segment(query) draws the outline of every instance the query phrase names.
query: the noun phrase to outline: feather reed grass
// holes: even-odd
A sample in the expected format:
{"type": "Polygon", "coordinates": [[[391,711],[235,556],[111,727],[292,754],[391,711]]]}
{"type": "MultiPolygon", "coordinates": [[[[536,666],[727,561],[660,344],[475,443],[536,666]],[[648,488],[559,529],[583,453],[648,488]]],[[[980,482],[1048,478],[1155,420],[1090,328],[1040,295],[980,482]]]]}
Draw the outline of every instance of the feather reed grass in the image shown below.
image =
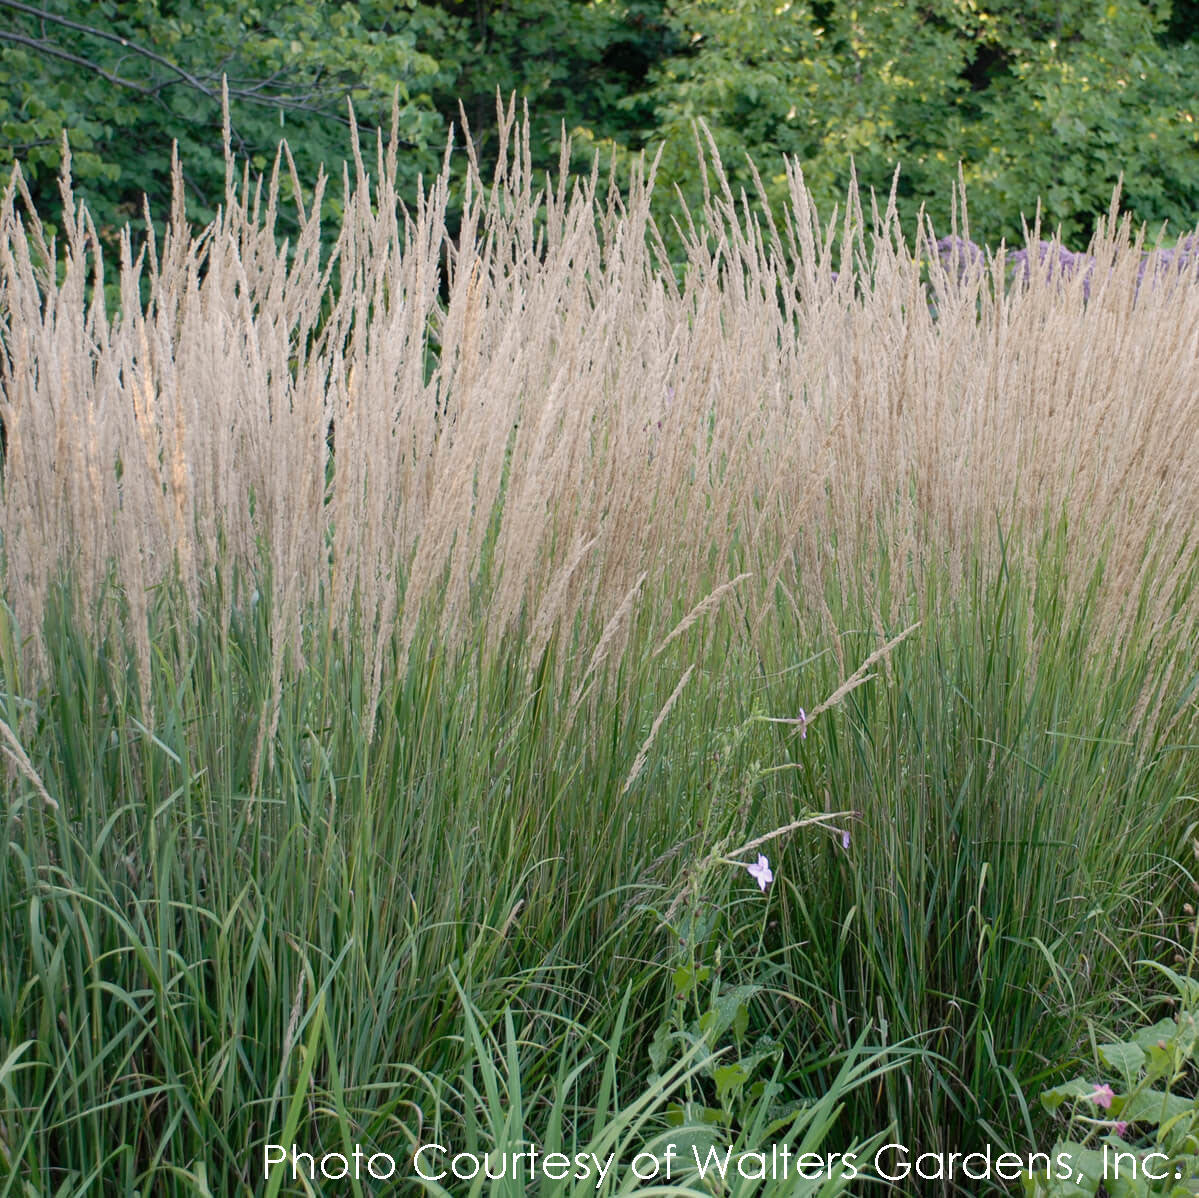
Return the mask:
{"type": "Polygon", "coordinates": [[[578,622],[607,621],[645,573],[647,594],[663,586],[693,604],[740,572],[739,601],[758,614],[779,588],[814,593],[880,531],[904,559],[893,593],[919,593],[928,562],[944,562],[958,578],[976,553],[998,554],[997,527],[1007,530],[1006,554],[1027,557],[1048,520],[1065,518],[1071,531],[1069,582],[1085,578],[1100,549],[1113,550],[1099,601],[1105,630],[1116,641],[1150,569],[1160,574],[1150,602],[1162,622],[1194,552],[1199,464],[1191,450],[1199,427],[1199,290],[1180,272],[1136,294],[1128,225],[1106,221],[1092,248],[1102,281],[1091,294],[1038,277],[1005,290],[1000,269],[955,278],[900,241],[892,207],[866,220],[851,194],[840,236],[821,228],[795,168],[783,229],[764,225],[725,185],[719,165],[679,283],[659,256],[650,207],[653,166],[604,199],[597,176],[538,187],[527,168],[527,133],[508,111],[500,133],[513,145],[490,189],[468,169],[463,229],[455,244],[445,225],[450,166],[407,212],[394,191],[394,151],[379,145],[372,174],[358,155],[331,259],[320,261],[320,204],[310,205],[295,247],[276,242],[282,156],[265,187],[233,176],[218,221],[196,235],[187,227],[178,170],[176,205],[162,245],[122,243],[117,311],[106,312],[99,241],[64,172],[68,218],[58,247],[19,202],[24,188],[16,172],[0,206],[0,299],[4,310],[3,413],[8,449],[0,507],[6,596],[22,631],[36,638],[53,578],[68,565],[90,629],[111,624],[114,595],[124,596],[143,687],[150,667],[144,595],[177,575],[193,603],[202,579],[220,580],[227,629],[234,576],[259,588],[271,614],[276,704],[284,660],[302,667],[305,614],[320,609],[344,637],[353,616],[370,635],[371,696],[376,702],[396,622],[401,667],[422,616],[432,610],[447,644],[461,644],[481,621],[492,646],[530,623],[534,646],[578,622]],[[452,262],[444,300],[438,290],[443,254],[452,262]]]}
{"type": "Polygon", "coordinates": [[[15,172],[0,202],[0,413],[8,445],[0,485],[0,723],[6,767],[0,883],[0,1150],[12,1192],[256,1193],[252,1154],[283,1132],[328,1146],[359,1142],[401,1155],[432,1135],[476,1143],[639,1143],[670,1128],[669,1101],[717,1102],[712,1066],[762,1045],[773,1088],[720,1114],[730,1141],[749,1147],[789,1109],[812,1149],[892,1134],[927,1148],[1036,1143],[1026,1091],[1074,1066],[1089,1017],[1103,1017],[1140,957],[1174,954],[1182,940],[1177,855],[1193,822],[1199,713],[1199,279],[1179,269],[1137,287],[1141,240],[1114,211],[1095,237],[1089,289],[1036,272],[1008,283],[1002,252],[961,272],[942,267],[930,228],[906,246],[889,203],[819,221],[795,166],[781,217],[732,192],[713,157],[705,206],[679,232],[687,257],[676,274],[653,219],[651,162],[619,190],[599,176],[534,179],[526,123],[499,113],[505,155],[485,182],[467,144],[461,230],[446,228],[454,160],[406,208],[395,191],[395,138],[345,170],[339,223],[326,254],[321,179],[306,205],[285,148],[264,181],[230,170],[220,216],[199,231],[187,225],[181,170],[167,227],[110,265],[64,166],[65,226],[51,238],[15,172]],[[684,1016],[673,981],[680,967],[745,1000],[744,1033],[650,1066],[684,1016]],[[770,842],[775,882],[765,898],[721,852],[770,842]],[[274,226],[288,190],[298,198],[299,238],[284,245],[274,226]],[[802,835],[853,813],[853,838],[802,835]]]}

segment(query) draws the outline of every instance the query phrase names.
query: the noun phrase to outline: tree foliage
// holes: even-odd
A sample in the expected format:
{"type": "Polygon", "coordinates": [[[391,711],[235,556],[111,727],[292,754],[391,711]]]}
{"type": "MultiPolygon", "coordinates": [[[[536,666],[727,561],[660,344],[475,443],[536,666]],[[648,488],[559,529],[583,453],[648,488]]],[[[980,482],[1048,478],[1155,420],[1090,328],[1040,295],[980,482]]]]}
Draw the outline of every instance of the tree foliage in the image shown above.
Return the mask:
{"type": "Polygon", "coordinates": [[[159,213],[169,200],[171,144],[177,140],[193,211],[207,219],[222,196],[221,87],[227,77],[231,104],[233,149],[257,171],[268,169],[281,137],[288,141],[302,179],[310,182],[321,162],[336,170],[349,149],[347,99],[365,127],[387,123],[394,89],[399,92],[405,180],[436,170],[446,133],[446,121],[433,96],[453,86],[454,76],[435,55],[464,56],[465,46],[456,22],[440,9],[401,0],[377,0],[333,6],[301,0],[243,5],[197,0],[53,0],[33,4],[0,0],[7,27],[0,27],[0,158],[18,158],[29,174],[35,198],[51,210],[64,130],[70,137],[74,173],[103,231],[142,214],[142,193],[159,213]]]}
{"type": "MultiPolygon", "coordinates": [[[[681,49],[655,65],[651,79],[656,131],[668,140],[667,174],[691,193],[699,186],[694,157],[685,148],[693,118],[704,117],[731,173],[745,183],[744,150],[767,172],[781,150],[796,157],[824,210],[845,195],[851,155],[861,183],[888,191],[896,165],[901,165],[898,204],[908,219],[923,205],[944,228],[955,179],[961,162],[976,226],[990,239],[1020,237],[1022,212],[1031,220],[1039,196],[1050,228],[1060,224],[1066,240],[1086,239],[1123,172],[1125,200],[1140,219],[1193,225],[1199,210],[1199,129],[1194,89],[1199,45],[1167,41],[1168,10],[1135,2],[1100,4],[1079,0],[977,4],[970,0],[935,0],[915,5],[896,0],[868,5],[836,0],[740,0],[736,3],[681,0],[670,11],[681,49]]],[[[770,182],[780,194],[784,175],[774,168],[770,182]]]]}
{"type": "Polygon", "coordinates": [[[785,193],[781,154],[795,157],[823,212],[844,199],[852,160],[860,183],[887,192],[899,164],[898,204],[909,223],[922,206],[943,229],[960,163],[967,184],[973,228],[985,240],[1017,239],[1040,199],[1046,224],[1074,243],[1085,240],[1122,174],[1125,204],[1138,219],[1191,228],[1199,211],[1199,119],[1193,81],[1199,76],[1196,5],[1104,0],[880,0],[372,0],[334,5],[308,0],[264,0],[245,6],[221,0],[0,0],[0,163],[19,159],[42,211],[53,217],[62,133],[70,135],[74,172],[106,236],[142,215],[143,191],[156,212],[167,204],[171,141],[178,140],[193,216],[208,218],[222,195],[220,79],[229,78],[234,150],[257,170],[267,169],[283,136],[306,183],[321,165],[338,174],[348,148],[347,99],[365,128],[387,127],[394,93],[400,98],[401,184],[409,191],[438,164],[451,128],[464,112],[485,161],[493,146],[495,92],[518,94],[529,101],[536,166],[556,166],[564,132],[573,138],[578,166],[599,148],[618,162],[664,143],[659,179],[667,209],[676,186],[689,201],[702,193],[703,175],[695,154],[695,121],[706,122],[734,185],[750,187],[749,154],[776,204],[785,193]]]}

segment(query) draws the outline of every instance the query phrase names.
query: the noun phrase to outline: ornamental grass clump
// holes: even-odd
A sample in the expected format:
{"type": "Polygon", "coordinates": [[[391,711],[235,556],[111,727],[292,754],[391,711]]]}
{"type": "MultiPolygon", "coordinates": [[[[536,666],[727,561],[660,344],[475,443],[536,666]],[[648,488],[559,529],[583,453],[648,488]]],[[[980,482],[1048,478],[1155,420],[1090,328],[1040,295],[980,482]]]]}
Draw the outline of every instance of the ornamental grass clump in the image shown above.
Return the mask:
{"type": "MultiPolygon", "coordinates": [[[[681,284],[668,269],[651,217],[652,167],[635,173],[625,195],[603,191],[598,175],[541,187],[527,169],[526,131],[509,117],[500,134],[511,147],[491,185],[466,167],[462,231],[452,239],[445,223],[450,166],[408,210],[394,191],[395,143],[345,177],[342,224],[329,259],[321,260],[322,180],[304,207],[296,245],[279,244],[273,226],[285,193],[303,194],[283,155],[265,184],[231,174],[220,218],[202,232],[187,225],[180,174],[168,226],[110,264],[63,167],[68,217],[55,244],[23,201],[18,169],[0,204],[0,290],[6,319],[2,371],[7,458],[0,504],[5,594],[41,665],[40,627],[54,580],[67,568],[89,632],[118,627],[131,638],[143,693],[150,668],[146,596],[176,578],[193,610],[203,582],[217,583],[224,632],[240,592],[261,592],[272,632],[272,712],[287,669],[301,668],[313,611],[343,639],[362,620],[373,709],[387,671],[405,660],[424,618],[453,647],[485,626],[491,650],[512,635],[531,639],[533,654],[581,620],[603,622],[664,586],[688,606],[741,572],[737,595],[755,635],[780,589],[814,595],[820,578],[850,560],[849,547],[884,531],[906,565],[893,590],[921,589],[925,562],[944,561],[957,575],[977,551],[995,561],[997,525],[1013,530],[1006,551],[1027,557],[1048,517],[1069,520],[1077,581],[1101,544],[1116,547],[1120,572],[1097,597],[1116,633],[1149,555],[1184,561],[1193,542],[1197,463],[1186,450],[1196,423],[1193,346],[1184,335],[1199,291],[1184,273],[1129,305],[1140,260],[1125,226],[1106,222],[1089,254],[1110,283],[1087,304],[1039,287],[994,292],[977,269],[961,282],[937,279],[938,319],[921,303],[921,255],[902,248],[892,208],[865,219],[851,194],[842,234],[820,227],[797,170],[783,227],[743,215],[714,161],[713,189],[697,222],[681,284]],[[1168,478],[1158,511],[1125,501],[1168,478]]],[[[1164,611],[1174,591],[1168,586],[1149,601],[1164,611]]]]}
{"type": "Polygon", "coordinates": [[[174,209],[110,262],[64,166],[65,222],[52,237],[14,174],[0,198],[0,752],[5,764],[0,820],[0,1160],[23,1193],[257,1194],[264,1144],[413,1155],[421,1143],[634,1148],[670,1132],[680,1093],[715,1111],[741,1147],[758,1150],[783,1109],[815,1146],[896,1139],[949,1151],[1034,1142],[1043,1129],[1030,1095],[1076,1072],[1087,1019],[1126,987],[1130,960],[1172,958],[1184,934],[1176,860],[1199,792],[1195,663],[1199,658],[1199,282],[1182,268],[1138,289],[1142,242],[1113,217],[1088,248],[1094,276],[1010,285],[1002,256],[942,263],[931,228],[905,243],[891,202],[820,219],[793,163],[782,217],[734,193],[710,154],[706,200],[680,231],[687,260],[676,274],[654,221],[652,161],[619,188],[599,174],[533,178],[527,124],[502,111],[498,173],[483,180],[469,145],[405,204],[395,189],[397,138],[353,150],[334,209],[294,174],[286,149],[263,181],[233,168],[218,219],[190,227],[178,161],[174,209]],[[676,1009],[679,944],[700,946],[714,973],[676,1009]],[[724,1035],[691,1055],[682,1043],[717,1005],[724,1035]],[[299,238],[283,244],[274,226],[283,203],[296,204],[299,238]],[[447,228],[450,189],[462,189],[462,227],[447,228]]]}

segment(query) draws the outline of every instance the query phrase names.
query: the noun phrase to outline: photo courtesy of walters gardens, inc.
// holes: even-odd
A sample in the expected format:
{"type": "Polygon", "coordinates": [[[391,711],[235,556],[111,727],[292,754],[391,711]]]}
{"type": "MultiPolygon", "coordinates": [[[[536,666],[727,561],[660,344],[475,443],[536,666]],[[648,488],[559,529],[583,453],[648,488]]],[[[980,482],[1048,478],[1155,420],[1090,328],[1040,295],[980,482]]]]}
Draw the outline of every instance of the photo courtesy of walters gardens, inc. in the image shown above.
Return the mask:
{"type": "Polygon", "coordinates": [[[1199,8],[1192,0],[875,3],[811,0],[376,0],[360,4],[0,0],[0,1198],[890,1198],[1196,1198],[1199,1185],[1199,8]]]}
{"type": "MultiPolygon", "coordinates": [[[[407,1162],[354,1145],[352,1152],[311,1153],[270,1143],[264,1147],[261,1179],[266,1182],[279,1167],[294,1181],[447,1182],[520,1182],[530,1186],[563,1181],[573,1192],[591,1181],[596,1191],[619,1192],[616,1179],[625,1171],[637,1182],[669,1183],[682,1178],[693,1179],[718,1192],[740,1182],[812,1183],[847,1182],[865,1176],[884,1182],[907,1182],[918,1192],[924,1182],[1013,1182],[1040,1174],[1053,1182],[1080,1185],[1088,1178],[1069,1149],[1048,1153],[993,1152],[990,1147],[971,1153],[914,1152],[903,1144],[886,1143],[861,1162],[855,1153],[797,1153],[788,1144],[772,1144],[769,1149],[739,1152],[691,1140],[685,1153],[668,1140],[654,1151],[641,1151],[628,1162],[618,1162],[615,1152],[602,1159],[594,1153],[540,1153],[535,1146],[518,1152],[455,1153],[440,1143],[421,1145],[407,1162]]],[[[1189,1179],[1182,1164],[1163,1152],[1141,1154],[1104,1144],[1100,1156],[1100,1180],[1114,1185],[1170,1181],[1175,1192],[1187,1192],[1176,1184],[1189,1179]]]]}

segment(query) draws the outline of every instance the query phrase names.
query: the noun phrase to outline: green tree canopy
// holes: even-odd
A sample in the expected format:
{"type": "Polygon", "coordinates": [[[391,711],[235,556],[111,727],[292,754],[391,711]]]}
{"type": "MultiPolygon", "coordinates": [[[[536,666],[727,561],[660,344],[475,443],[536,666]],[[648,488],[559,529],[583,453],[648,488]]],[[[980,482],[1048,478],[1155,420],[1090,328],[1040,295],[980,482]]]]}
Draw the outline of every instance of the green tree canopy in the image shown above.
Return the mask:
{"type": "Polygon", "coordinates": [[[779,150],[795,157],[823,210],[844,197],[852,155],[860,182],[887,192],[898,163],[900,212],[910,220],[922,204],[944,228],[960,161],[966,180],[974,226],[989,240],[1020,238],[1022,211],[1031,219],[1040,196],[1049,228],[1060,224],[1067,241],[1086,239],[1123,172],[1125,202],[1140,219],[1192,226],[1199,217],[1199,124],[1195,82],[1199,75],[1199,46],[1167,38],[1169,8],[1133,2],[1098,4],[1085,0],[983,4],[967,0],[931,0],[926,4],[798,0],[680,0],[668,10],[679,49],[654,65],[648,88],[654,111],[653,134],[666,139],[665,175],[694,197],[700,187],[690,128],[695,117],[705,118],[734,180],[748,182],[743,156],[751,154],[778,197],[784,177],[776,165],[779,150]]]}
{"type": "Polygon", "coordinates": [[[798,0],[374,0],[330,6],[313,0],[262,0],[249,6],[206,0],[0,0],[0,162],[21,160],[40,209],[53,220],[62,132],[70,135],[75,175],[105,235],[141,215],[143,191],[158,214],[168,201],[170,142],[178,140],[194,217],[208,218],[222,194],[220,85],[229,79],[234,150],[257,170],[268,168],[280,137],[286,137],[305,185],[321,164],[336,175],[349,148],[346,99],[365,127],[387,126],[394,92],[400,98],[401,182],[410,191],[436,169],[461,101],[485,164],[494,150],[494,96],[514,92],[529,101],[535,166],[556,167],[563,129],[573,137],[579,166],[598,148],[622,163],[665,142],[660,178],[663,209],[668,215],[675,185],[690,202],[702,193],[693,122],[706,121],[735,185],[748,186],[747,153],[757,163],[773,202],[784,201],[783,153],[796,158],[823,212],[844,199],[852,158],[862,184],[886,191],[899,164],[899,208],[909,227],[921,205],[944,228],[960,161],[967,182],[973,228],[979,240],[1017,239],[1041,199],[1046,223],[1075,245],[1087,237],[1122,172],[1126,205],[1138,219],[1191,228],[1199,215],[1199,49],[1195,4],[1092,0],[928,0],[924,3],[798,0]]]}

